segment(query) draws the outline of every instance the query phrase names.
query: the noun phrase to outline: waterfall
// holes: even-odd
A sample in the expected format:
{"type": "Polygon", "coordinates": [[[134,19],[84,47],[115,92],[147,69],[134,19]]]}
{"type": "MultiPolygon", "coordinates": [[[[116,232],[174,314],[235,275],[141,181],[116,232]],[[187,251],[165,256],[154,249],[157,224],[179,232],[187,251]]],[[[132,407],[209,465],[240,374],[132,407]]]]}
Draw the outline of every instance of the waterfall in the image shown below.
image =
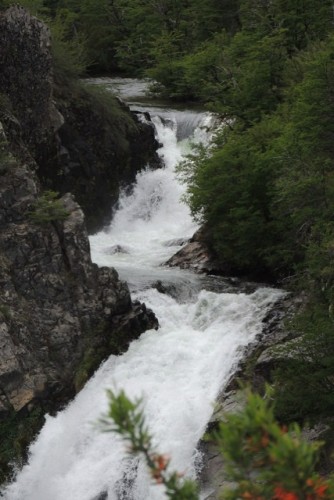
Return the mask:
{"type": "Polygon", "coordinates": [[[224,284],[217,288],[208,285],[210,278],[204,279],[190,272],[165,268],[161,265],[180,247],[180,242],[193,234],[197,227],[190,215],[188,207],[182,200],[184,189],[175,176],[175,166],[191,149],[193,141],[207,140],[212,116],[201,112],[152,108],[151,112],[162,147],[160,151],[166,166],[162,169],[141,172],[131,193],[124,192],[110,227],[91,237],[92,258],[97,264],[115,266],[121,277],[128,280],[134,297],[144,302],[155,311],[161,325],[159,331],[148,331],[130,345],[129,350],[121,356],[110,356],[67,408],[54,417],[47,416],[45,425],[29,451],[29,461],[2,493],[5,500],[131,500],[159,500],[165,498],[161,486],[153,485],[142,459],[132,459],[127,455],[125,445],[119,437],[110,433],[102,433],[97,422],[107,409],[106,389],[124,390],[130,398],[142,398],[146,422],[153,437],[153,443],[159,452],[171,455],[170,467],[194,478],[202,460],[196,446],[204,432],[212,412],[215,399],[242,357],[245,348],[262,331],[262,321],[269,309],[282,295],[281,291],[269,288],[260,288],[249,294],[224,289],[224,284]],[[170,294],[160,293],[153,285],[158,280],[174,291],[170,294]]]}

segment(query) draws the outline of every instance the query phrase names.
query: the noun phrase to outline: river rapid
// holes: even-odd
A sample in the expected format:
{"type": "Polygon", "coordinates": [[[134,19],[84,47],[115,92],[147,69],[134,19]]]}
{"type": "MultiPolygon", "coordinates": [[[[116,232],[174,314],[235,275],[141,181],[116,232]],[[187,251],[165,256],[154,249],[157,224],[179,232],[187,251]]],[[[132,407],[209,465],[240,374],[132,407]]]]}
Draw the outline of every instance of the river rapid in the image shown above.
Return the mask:
{"type": "Polygon", "coordinates": [[[138,173],[136,183],[131,192],[124,191],[114,212],[110,226],[90,237],[92,258],[100,266],[115,266],[121,278],[128,281],[133,298],[143,301],[155,312],[160,324],[159,331],[147,331],[121,356],[110,356],[67,408],[54,417],[47,416],[45,425],[30,449],[28,462],[2,494],[5,500],[161,500],[166,498],[161,487],[154,484],[141,460],[130,458],[121,439],[111,433],[103,433],[97,422],[107,410],[107,389],[124,390],[130,398],[142,398],[146,422],[153,436],[153,442],[158,451],[171,456],[170,469],[182,472],[193,479],[201,465],[201,456],[196,447],[212,414],[215,400],[237,366],[246,348],[262,330],[262,322],[268,311],[283,294],[278,290],[261,286],[251,293],[241,292],[223,279],[202,277],[191,272],[163,267],[163,263],[179,249],[181,243],[191,236],[197,228],[183,199],[185,188],[175,175],[175,167],[192,148],[194,143],[202,142],[208,145],[216,124],[214,116],[202,111],[176,108],[147,102],[145,97],[146,83],[135,80],[99,79],[96,83],[115,88],[136,111],[149,111],[162,147],[159,152],[164,162],[164,168],[138,173]],[[158,279],[169,293],[160,293],[155,286],[158,279]]]}

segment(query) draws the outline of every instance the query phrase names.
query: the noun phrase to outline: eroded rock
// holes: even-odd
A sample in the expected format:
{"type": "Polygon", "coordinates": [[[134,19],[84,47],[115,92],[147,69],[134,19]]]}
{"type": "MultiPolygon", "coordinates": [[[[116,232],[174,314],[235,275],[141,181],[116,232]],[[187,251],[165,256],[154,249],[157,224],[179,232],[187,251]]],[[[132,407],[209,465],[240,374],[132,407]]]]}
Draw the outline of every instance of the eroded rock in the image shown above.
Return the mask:
{"type": "Polygon", "coordinates": [[[157,321],[153,313],[139,303],[132,303],[127,285],[119,280],[116,270],[107,268],[99,268],[91,262],[89,243],[82,210],[69,193],[59,200],[68,215],[62,220],[54,219],[39,221],[31,217],[34,205],[40,194],[40,185],[34,172],[14,159],[9,170],[1,175],[0,192],[0,219],[3,223],[0,238],[0,345],[1,349],[0,372],[0,393],[4,402],[1,408],[2,416],[6,409],[18,411],[41,403],[54,409],[75,392],[75,377],[86,352],[92,346],[103,346],[95,360],[95,366],[110,353],[119,353],[126,349],[130,341],[147,328],[157,328],[157,321]]]}

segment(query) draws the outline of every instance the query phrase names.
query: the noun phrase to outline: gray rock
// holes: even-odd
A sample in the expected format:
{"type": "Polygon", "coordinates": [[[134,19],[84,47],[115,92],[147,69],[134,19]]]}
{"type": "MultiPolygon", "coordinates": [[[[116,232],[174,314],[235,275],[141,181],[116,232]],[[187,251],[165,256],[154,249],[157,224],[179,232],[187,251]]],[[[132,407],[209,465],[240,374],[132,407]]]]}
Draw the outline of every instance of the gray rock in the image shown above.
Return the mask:
{"type": "Polygon", "coordinates": [[[191,269],[197,272],[211,272],[215,269],[215,265],[212,259],[212,255],[205,243],[196,241],[193,241],[188,243],[183,247],[166,262],[165,265],[171,267],[179,267],[182,269],[191,269]]]}
{"type": "Polygon", "coordinates": [[[92,346],[100,348],[100,359],[96,359],[96,364],[109,354],[124,351],[132,339],[148,328],[157,328],[157,321],[152,312],[139,303],[132,303],[127,285],[119,279],[116,271],[108,268],[99,268],[91,262],[89,242],[83,212],[70,193],[65,195],[59,201],[69,215],[63,220],[51,220],[45,223],[37,223],[29,216],[33,205],[40,194],[40,184],[34,172],[18,160],[13,160],[11,167],[1,176],[0,191],[0,219],[3,223],[0,238],[0,346],[1,350],[0,367],[0,393],[2,397],[0,411],[1,416],[11,409],[18,411],[43,402],[56,408],[60,401],[65,402],[75,391],[75,376],[88,349],[92,346]],[[56,402],[51,403],[53,397],[56,402]]]}

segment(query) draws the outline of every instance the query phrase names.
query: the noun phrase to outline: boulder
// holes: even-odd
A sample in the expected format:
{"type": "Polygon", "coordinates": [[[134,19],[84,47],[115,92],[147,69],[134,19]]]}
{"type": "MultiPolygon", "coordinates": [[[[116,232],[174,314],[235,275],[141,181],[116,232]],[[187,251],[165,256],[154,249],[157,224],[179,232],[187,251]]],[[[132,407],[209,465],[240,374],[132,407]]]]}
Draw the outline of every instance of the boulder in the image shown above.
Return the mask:
{"type": "Polygon", "coordinates": [[[165,265],[172,267],[179,267],[185,269],[194,268],[198,270],[202,270],[209,261],[209,256],[206,247],[202,244],[198,242],[188,242],[186,245],[167,261],[165,265]]]}
{"type": "Polygon", "coordinates": [[[164,265],[171,267],[179,267],[182,269],[190,269],[196,272],[203,273],[211,273],[220,272],[218,263],[213,253],[207,244],[202,230],[198,230],[188,242],[184,244],[184,240],[181,244],[185,245],[171,257],[164,265]]]}

